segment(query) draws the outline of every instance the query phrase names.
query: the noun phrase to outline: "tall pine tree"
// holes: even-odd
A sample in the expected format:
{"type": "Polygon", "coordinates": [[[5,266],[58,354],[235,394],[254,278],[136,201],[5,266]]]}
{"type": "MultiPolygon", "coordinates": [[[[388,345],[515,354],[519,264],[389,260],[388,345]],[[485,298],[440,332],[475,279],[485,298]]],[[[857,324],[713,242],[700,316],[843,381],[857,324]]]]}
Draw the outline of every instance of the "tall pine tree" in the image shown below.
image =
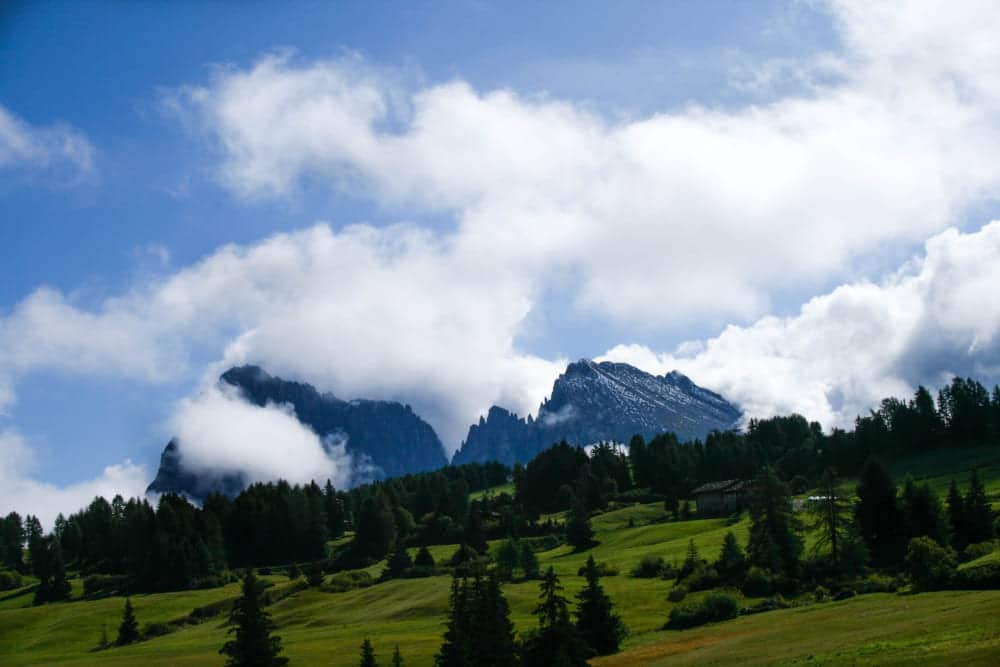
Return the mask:
{"type": "Polygon", "coordinates": [[[874,562],[883,565],[901,562],[903,556],[902,517],[897,502],[896,486],[887,469],[877,460],[870,457],[864,465],[859,478],[856,491],[858,498],[854,511],[859,531],[869,550],[874,562]]]}
{"type": "Polygon", "coordinates": [[[140,639],[139,627],[130,598],[126,598],[123,610],[121,622],[119,626],[118,633],[115,643],[118,646],[122,646],[136,642],[140,639]]]}
{"type": "Polygon", "coordinates": [[[270,634],[275,626],[269,615],[262,607],[258,582],[252,571],[248,571],[242,582],[242,596],[235,601],[229,616],[229,623],[233,626],[229,632],[236,635],[220,649],[220,653],[228,656],[226,667],[281,667],[289,662],[288,658],[279,655],[282,650],[280,637],[270,634]]]}
{"type": "Polygon", "coordinates": [[[359,665],[361,667],[377,667],[378,665],[372,644],[369,638],[365,638],[361,646],[361,655],[359,665]]]}
{"type": "Polygon", "coordinates": [[[577,596],[578,604],[576,626],[579,635],[589,646],[594,655],[610,655],[619,651],[621,642],[626,636],[626,630],[619,616],[615,614],[613,604],[599,583],[599,570],[593,556],[590,556],[584,568],[585,586],[577,596]]]}
{"type": "Polygon", "coordinates": [[[570,619],[566,599],[559,592],[563,589],[554,570],[551,566],[544,575],[540,585],[540,602],[533,612],[538,618],[538,629],[525,644],[523,666],[528,667],[582,667],[586,665],[589,652],[589,648],[580,638],[576,628],[570,619]]]}
{"type": "Polygon", "coordinates": [[[974,468],[970,474],[970,485],[965,501],[965,507],[968,524],[967,531],[968,544],[977,543],[993,539],[995,535],[992,510],[983,485],[979,477],[978,470],[974,468]]]}
{"type": "Polygon", "coordinates": [[[750,509],[751,526],[747,551],[750,563],[767,570],[794,576],[798,570],[800,557],[803,550],[803,543],[799,533],[799,520],[794,516],[787,488],[770,467],[766,467],[756,479],[753,499],[750,509]]]}

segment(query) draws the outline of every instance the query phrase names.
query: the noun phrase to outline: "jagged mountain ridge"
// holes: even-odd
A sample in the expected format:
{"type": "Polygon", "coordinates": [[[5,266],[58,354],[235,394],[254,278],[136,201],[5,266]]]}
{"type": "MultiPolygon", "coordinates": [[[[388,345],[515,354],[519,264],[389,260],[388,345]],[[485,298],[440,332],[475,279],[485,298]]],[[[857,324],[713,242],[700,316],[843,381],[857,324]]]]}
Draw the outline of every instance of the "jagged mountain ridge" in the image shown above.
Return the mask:
{"type": "Polygon", "coordinates": [[[636,433],[648,438],[667,431],[676,433],[681,440],[704,438],[710,431],[735,428],[741,415],[740,410],[721,396],[697,385],[675,370],[663,376],[654,376],[627,364],[583,359],[568,366],[566,372],[555,381],[551,396],[539,409],[538,417],[523,419],[501,407],[493,406],[485,418],[470,428],[467,438],[453,459],[454,464],[493,460],[510,464],[527,461],[544,448],[562,440],[581,445],[610,440],[626,442],[636,433]]]}
{"type": "MultiPolygon", "coordinates": [[[[378,477],[390,477],[440,468],[447,464],[441,441],[431,426],[412,411],[409,405],[388,401],[364,400],[344,401],[331,394],[322,394],[309,384],[285,380],[271,375],[256,366],[239,366],[224,372],[219,380],[238,388],[248,401],[261,407],[269,403],[291,405],[298,420],[323,437],[334,434],[347,436],[346,451],[376,468],[378,477]]],[[[184,468],[182,447],[172,439],[163,452],[158,473],[147,491],[161,492],[182,492],[194,498],[203,498],[209,491],[219,491],[232,496],[246,486],[246,480],[236,471],[230,474],[208,476],[184,468]]]]}

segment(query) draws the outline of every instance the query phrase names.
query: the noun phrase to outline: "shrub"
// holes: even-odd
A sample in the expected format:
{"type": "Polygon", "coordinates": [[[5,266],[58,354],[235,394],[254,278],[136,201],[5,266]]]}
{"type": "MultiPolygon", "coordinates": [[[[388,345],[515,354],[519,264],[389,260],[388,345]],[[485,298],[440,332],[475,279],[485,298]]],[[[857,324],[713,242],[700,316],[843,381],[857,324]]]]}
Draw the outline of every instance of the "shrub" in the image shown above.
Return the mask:
{"type": "Polygon", "coordinates": [[[285,572],[286,576],[291,580],[299,578],[302,574],[300,567],[297,564],[293,563],[286,567],[285,572]]]}
{"type": "Polygon", "coordinates": [[[954,587],[965,589],[992,590],[1000,589],[1000,562],[991,562],[959,570],[953,580],[954,587]]]}
{"type": "Polygon", "coordinates": [[[632,576],[638,578],[655,578],[662,575],[666,567],[664,559],[661,556],[645,555],[631,572],[632,576]]]}
{"type": "Polygon", "coordinates": [[[95,574],[87,576],[83,580],[83,586],[84,596],[89,597],[103,597],[128,591],[129,578],[125,575],[103,575],[95,574]]]}
{"type": "Polygon", "coordinates": [[[957,570],[957,558],[953,550],[943,547],[929,537],[919,537],[910,540],[906,556],[906,565],[914,586],[918,590],[936,590],[947,587],[957,570]]]}
{"type": "Polygon", "coordinates": [[[328,588],[334,592],[344,592],[361,588],[365,588],[374,584],[374,579],[366,571],[347,571],[335,574],[330,577],[328,584],[328,588]]]}
{"type": "Polygon", "coordinates": [[[690,573],[679,582],[684,584],[689,591],[698,591],[707,590],[716,587],[719,582],[719,577],[715,569],[702,562],[698,562],[690,573]]]}
{"type": "Polygon", "coordinates": [[[753,596],[764,596],[772,594],[774,589],[774,579],[773,574],[769,571],[753,565],[748,571],[744,579],[742,590],[746,595],[753,596]]]}
{"type": "Polygon", "coordinates": [[[849,587],[845,587],[837,591],[833,596],[833,600],[838,601],[848,599],[856,596],[857,594],[855,590],[849,587]]]}
{"type": "Polygon", "coordinates": [[[731,594],[722,592],[715,592],[707,595],[698,602],[683,603],[671,609],[668,622],[666,627],[672,629],[683,629],[734,618],[739,614],[739,604],[737,598],[731,594]]]}
{"type": "Polygon", "coordinates": [[[997,541],[988,541],[969,545],[962,551],[963,561],[970,561],[975,560],[991,553],[997,550],[997,541]]]}
{"type": "Polygon", "coordinates": [[[222,587],[228,583],[228,578],[226,577],[215,575],[210,575],[194,580],[192,588],[199,589],[208,589],[222,587]]]}
{"type": "Polygon", "coordinates": [[[668,600],[673,603],[677,603],[684,600],[688,592],[685,586],[681,585],[675,585],[668,594],[668,600]]]}
{"type": "Polygon", "coordinates": [[[857,592],[862,593],[883,593],[896,592],[900,586],[900,582],[894,578],[883,574],[873,573],[868,576],[854,582],[854,587],[857,592]]]}
{"type": "Polygon", "coordinates": [[[165,623],[149,623],[144,626],[142,633],[142,637],[145,639],[162,636],[168,634],[175,629],[165,623]]]}
{"type": "MultiPolygon", "coordinates": [[[[619,574],[619,569],[605,562],[597,563],[597,569],[599,577],[616,576],[619,574]]],[[[578,571],[577,575],[582,577],[585,573],[585,567],[580,567],[578,571]]]]}
{"type": "Polygon", "coordinates": [[[813,595],[815,602],[826,602],[830,597],[830,591],[825,587],[820,585],[815,588],[813,595]]]}
{"type": "Polygon", "coordinates": [[[745,615],[748,615],[789,608],[791,605],[779,594],[765,599],[750,607],[745,608],[740,612],[745,615]]]}

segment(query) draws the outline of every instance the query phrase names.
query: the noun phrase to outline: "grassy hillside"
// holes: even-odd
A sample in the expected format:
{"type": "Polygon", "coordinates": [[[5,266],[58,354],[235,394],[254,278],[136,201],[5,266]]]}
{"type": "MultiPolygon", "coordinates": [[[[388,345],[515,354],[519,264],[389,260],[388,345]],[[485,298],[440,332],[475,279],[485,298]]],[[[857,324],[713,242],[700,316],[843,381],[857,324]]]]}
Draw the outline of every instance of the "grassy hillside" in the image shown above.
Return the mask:
{"type": "MultiPolygon", "coordinates": [[[[624,507],[593,518],[598,546],[581,554],[564,545],[538,555],[543,567],[554,566],[571,598],[583,584],[577,572],[589,554],[621,572],[602,581],[632,633],[622,654],[595,661],[594,665],[696,664],[811,664],[1000,664],[1000,591],[927,593],[918,595],[872,595],[760,614],[687,631],[662,631],[671,605],[666,599],[673,583],[659,579],[635,579],[628,574],[644,555],[659,555],[670,561],[682,561],[690,538],[695,539],[703,557],[714,560],[729,529],[745,544],[749,523],[745,518],[729,526],[725,518],[670,522],[660,503],[624,507]]],[[[80,601],[80,580],[74,580],[75,601],[32,608],[30,587],[0,595],[0,664],[12,667],[23,665],[220,665],[224,661],[217,651],[227,637],[223,613],[193,625],[180,622],[197,607],[226,608],[238,591],[236,583],[219,589],[132,597],[140,623],[172,623],[173,632],[132,646],[94,652],[104,627],[113,641],[124,600],[118,597],[92,601],[80,601]]],[[[440,644],[450,579],[446,576],[392,581],[344,593],[297,589],[283,576],[268,576],[275,597],[291,593],[269,607],[293,665],[356,665],[359,644],[367,636],[384,659],[398,642],[408,665],[430,665],[440,644]]],[[[537,581],[504,585],[516,627],[522,632],[534,627],[533,609],[537,600],[537,581]]],[[[1000,465],[982,470],[990,494],[996,501],[1000,492],[1000,465]]],[[[455,550],[454,546],[432,547],[434,558],[444,560],[455,550]]],[[[936,490],[947,489],[951,472],[930,479],[936,490]]],[[[384,566],[378,563],[367,570],[376,577],[384,566]]],[[[964,486],[968,473],[954,475],[964,486]]]]}

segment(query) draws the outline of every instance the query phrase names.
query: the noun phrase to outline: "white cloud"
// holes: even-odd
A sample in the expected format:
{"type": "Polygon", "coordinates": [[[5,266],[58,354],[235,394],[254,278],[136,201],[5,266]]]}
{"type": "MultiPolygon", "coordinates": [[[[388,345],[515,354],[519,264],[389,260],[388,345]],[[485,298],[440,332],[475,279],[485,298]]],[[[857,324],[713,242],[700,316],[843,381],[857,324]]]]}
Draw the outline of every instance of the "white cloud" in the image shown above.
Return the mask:
{"type": "Polygon", "coordinates": [[[294,483],[322,482],[329,479],[340,489],[348,486],[352,476],[353,459],[345,450],[346,442],[332,440],[324,444],[314,432],[295,418],[294,411],[289,406],[270,405],[261,408],[242,399],[233,388],[213,385],[193,398],[182,401],[172,420],[172,425],[185,466],[191,469],[220,473],[241,472],[254,482],[281,479],[294,483]]]}
{"type": "Polygon", "coordinates": [[[119,493],[125,498],[142,496],[149,481],[144,468],[127,460],[120,464],[105,467],[101,475],[97,478],[62,486],[39,481],[31,476],[34,463],[32,454],[23,438],[16,432],[4,429],[0,434],[0,460],[3,464],[0,468],[0,509],[4,515],[10,511],[18,511],[23,517],[28,514],[35,514],[47,530],[51,528],[58,513],[68,514],[86,506],[97,496],[110,498],[119,493]]]}
{"type": "Polygon", "coordinates": [[[79,131],[61,124],[45,127],[34,126],[17,117],[6,108],[0,104],[0,169],[16,169],[26,173],[44,171],[49,174],[60,174],[73,181],[92,172],[94,150],[90,143],[79,131]]]}
{"type": "Polygon", "coordinates": [[[881,284],[852,283],[808,301],[794,317],[765,317],[747,327],[730,326],[714,339],[686,343],[673,353],[658,354],[640,345],[619,345],[605,353],[604,359],[631,363],[650,372],[661,373],[676,368],[741,404],[750,418],[797,412],[830,426],[849,426],[858,414],[865,414],[885,396],[909,396],[920,382],[934,389],[956,373],[1000,381],[1000,302],[994,296],[1000,280],[1000,222],[993,222],[978,232],[965,235],[951,229],[927,241],[923,257],[915,259],[881,284]]]}
{"type": "Polygon", "coordinates": [[[506,90],[479,91],[459,80],[410,91],[356,58],[302,63],[286,53],[264,57],[250,69],[222,69],[206,86],[187,88],[170,101],[190,119],[198,120],[220,148],[220,179],[237,194],[251,198],[293,196],[303,180],[350,189],[410,211],[453,214],[458,226],[450,242],[470,253],[526,272],[538,283],[573,276],[576,305],[623,325],[678,329],[693,321],[749,320],[768,311],[775,294],[796,293],[856,274],[865,259],[889,243],[916,244],[953,223],[958,210],[1000,188],[1000,168],[990,148],[1000,142],[1000,65],[996,14],[971,5],[949,6],[943,21],[920,4],[903,11],[868,11],[869,4],[834,3],[830,10],[844,40],[844,49],[792,67],[783,62],[759,64],[757,78],[769,79],[786,70],[799,83],[781,97],[728,112],[695,106],[613,123],[573,103],[506,90]]]}

